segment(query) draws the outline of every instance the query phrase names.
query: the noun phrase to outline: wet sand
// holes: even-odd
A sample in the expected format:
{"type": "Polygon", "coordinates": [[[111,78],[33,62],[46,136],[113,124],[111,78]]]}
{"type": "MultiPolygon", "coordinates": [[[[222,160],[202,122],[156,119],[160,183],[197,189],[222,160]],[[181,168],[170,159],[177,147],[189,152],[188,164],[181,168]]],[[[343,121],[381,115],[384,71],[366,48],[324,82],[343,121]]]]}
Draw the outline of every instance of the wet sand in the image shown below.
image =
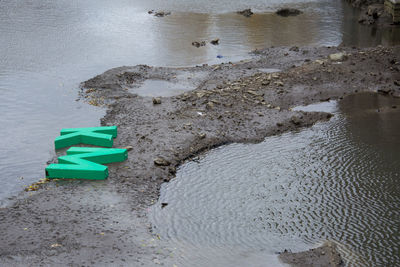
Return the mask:
{"type": "MultiPolygon", "coordinates": [[[[46,184],[36,192],[21,193],[11,206],[0,209],[1,231],[0,263],[6,265],[69,265],[140,265],[149,266],[163,263],[172,265],[174,260],[172,248],[165,247],[161,237],[152,235],[147,218],[147,210],[158,198],[160,185],[174,177],[176,169],[181,163],[217,146],[235,142],[260,142],[267,136],[310,126],[318,121],[327,120],[332,116],[328,113],[292,111],[291,107],[334,99],[340,99],[349,94],[365,91],[373,91],[400,97],[400,47],[360,49],[354,48],[294,48],[272,48],[254,52],[251,60],[236,63],[188,68],[158,68],[146,66],[122,67],[110,70],[84,83],[81,97],[91,104],[108,106],[107,114],[102,120],[102,125],[118,125],[118,135],[114,147],[132,146],[128,160],[122,163],[110,165],[110,175],[108,180],[95,182],[77,181],[54,181],[46,184]],[[132,93],[147,79],[176,82],[189,73],[196,90],[169,97],[161,97],[161,104],[153,104],[152,97],[142,97],[132,93]],[[333,61],[328,59],[328,55],[339,52],[347,54],[343,60],[333,61]],[[282,69],[282,72],[273,74],[260,71],[267,68],[282,69]]],[[[341,262],[331,261],[326,256],[322,262],[310,260],[320,256],[312,250],[306,258],[303,254],[281,257],[283,261],[294,264],[293,257],[299,260],[297,264],[303,266],[310,262],[319,266],[337,266],[341,262]]]]}

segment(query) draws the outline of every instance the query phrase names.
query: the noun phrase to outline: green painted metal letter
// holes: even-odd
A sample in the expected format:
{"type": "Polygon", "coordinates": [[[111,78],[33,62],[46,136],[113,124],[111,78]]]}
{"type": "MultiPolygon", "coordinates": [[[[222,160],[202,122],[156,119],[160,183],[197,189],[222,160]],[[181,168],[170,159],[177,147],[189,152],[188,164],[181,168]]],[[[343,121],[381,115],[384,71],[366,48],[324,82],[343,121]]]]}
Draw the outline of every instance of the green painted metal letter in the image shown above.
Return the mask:
{"type": "Polygon", "coordinates": [[[78,128],[72,128],[62,129],[59,136],[55,139],[55,148],[58,149],[66,147],[77,144],[86,144],[105,147],[112,147],[113,143],[113,138],[117,137],[117,126],[108,126],[104,127],[100,127],[78,128]]]}
{"type": "Polygon", "coordinates": [[[67,150],[67,155],[58,158],[58,164],[51,164],[46,169],[46,178],[86,179],[99,180],[105,180],[108,176],[108,167],[100,164],[105,164],[115,162],[121,162],[127,159],[128,154],[126,149],[106,148],[73,147],[67,150]]]}

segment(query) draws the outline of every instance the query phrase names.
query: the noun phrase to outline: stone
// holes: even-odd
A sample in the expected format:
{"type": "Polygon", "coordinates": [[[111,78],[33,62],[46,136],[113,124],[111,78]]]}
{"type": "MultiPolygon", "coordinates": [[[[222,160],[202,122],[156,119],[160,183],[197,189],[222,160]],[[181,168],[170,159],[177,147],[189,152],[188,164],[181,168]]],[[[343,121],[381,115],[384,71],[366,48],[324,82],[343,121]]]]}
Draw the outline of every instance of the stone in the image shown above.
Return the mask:
{"type": "Polygon", "coordinates": [[[371,4],[373,5],[369,5],[367,9],[367,14],[368,16],[372,16],[375,19],[379,18],[382,14],[384,10],[384,8],[383,4],[371,4]]]}
{"type": "Polygon", "coordinates": [[[176,174],[176,167],[170,166],[169,165],[168,170],[169,174],[174,175],[176,174]]]}
{"type": "Polygon", "coordinates": [[[291,118],[291,122],[296,125],[302,124],[301,123],[301,122],[300,118],[296,116],[292,116],[291,118]]]}
{"type": "Polygon", "coordinates": [[[133,150],[133,146],[126,146],[122,148],[127,149],[125,150],[129,151],[133,150]]]}
{"type": "Polygon", "coordinates": [[[264,81],[260,84],[263,86],[267,86],[271,83],[268,81],[264,81]]]}
{"type": "Polygon", "coordinates": [[[400,86],[400,80],[395,80],[394,83],[395,85],[400,86]]]}
{"type": "Polygon", "coordinates": [[[388,94],[392,93],[392,90],[388,88],[381,88],[376,91],[379,93],[384,94],[388,94]]]}
{"type": "Polygon", "coordinates": [[[154,16],[158,17],[162,17],[167,16],[171,14],[171,12],[159,11],[160,12],[155,12],[154,16]]]}
{"type": "Polygon", "coordinates": [[[343,61],[347,59],[347,55],[345,53],[339,52],[341,53],[337,53],[331,54],[329,55],[329,59],[332,61],[343,61]]]}
{"type": "Polygon", "coordinates": [[[154,97],[152,100],[152,101],[154,105],[161,104],[161,98],[157,97],[154,97]]]}
{"type": "Polygon", "coordinates": [[[276,11],[276,13],[277,15],[285,17],[292,16],[296,16],[302,14],[303,12],[297,9],[291,8],[283,8],[276,11]]]}
{"type": "Polygon", "coordinates": [[[154,164],[158,166],[169,166],[171,163],[167,160],[161,157],[157,157],[159,158],[154,159],[154,164]]]}
{"type": "Polygon", "coordinates": [[[206,45],[206,42],[205,41],[197,42],[199,41],[194,41],[193,43],[192,41],[192,46],[194,46],[198,48],[206,45]]]}
{"type": "Polygon", "coordinates": [[[251,17],[254,13],[250,10],[252,9],[244,9],[246,10],[238,11],[237,13],[246,17],[251,17]]]}
{"type": "Polygon", "coordinates": [[[209,42],[213,45],[219,45],[219,38],[213,40],[212,40],[209,42]]]}
{"type": "Polygon", "coordinates": [[[199,136],[200,139],[204,139],[206,136],[206,134],[204,133],[200,133],[199,136]]]}
{"type": "Polygon", "coordinates": [[[206,105],[206,108],[209,109],[213,109],[214,108],[214,104],[212,102],[208,102],[206,105]]]}

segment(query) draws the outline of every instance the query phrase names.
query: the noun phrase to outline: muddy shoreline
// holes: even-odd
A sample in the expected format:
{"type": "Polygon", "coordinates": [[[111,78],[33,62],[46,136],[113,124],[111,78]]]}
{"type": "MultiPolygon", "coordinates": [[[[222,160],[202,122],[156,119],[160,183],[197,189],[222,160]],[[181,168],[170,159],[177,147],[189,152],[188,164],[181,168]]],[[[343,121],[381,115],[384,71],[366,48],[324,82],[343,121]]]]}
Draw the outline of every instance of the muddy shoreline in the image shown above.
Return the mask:
{"type": "MultiPolygon", "coordinates": [[[[181,163],[217,146],[235,142],[259,142],[269,136],[310,126],[319,121],[328,120],[332,114],[291,111],[291,107],[334,99],[339,99],[349,94],[365,91],[373,91],[400,97],[400,47],[385,48],[381,47],[365,49],[337,47],[310,48],[284,47],[253,51],[251,60],[210,66],[206,65],[189,68],[162,68],[145,66],[123,67],[110,70],[83,83],[82,99],[92,104],[106,106],[108,112],[101,121],[101,125],[118,125],[118,134],[114,147],[132,146],[128,160],[122,163],[110,165],[109,180],[96,182],[76,181],[54,181],[44,185],[36,192],[21,193],[11,205],[0,209],[1,231],[0,264],[22,266],[27,264],[44,265],[53,264],[72,265],[156,265],[160,263],[174,263],[171,249],[151,233],[151,228],[146,217],[148,207],[157,201],[161,184],[173,178],[177,168],[181,163]],[[161,97],[161,104],[153,104],[152,97],[140,97],[133,92],[147,79],[165,80],[178,83],[189,75],[196,89],[177,96],[161,97]],[[278,73],[268,73],[264,70],[273,68],[283,70],[278,73]],[[338,59],[329,59],[330,54],[337,54],[338,59]]],[[[330,266],[326,259],[319,262],[324,266],[330,266]]],[[[308,259],[317,259],[311,252],[308,259]]]]}

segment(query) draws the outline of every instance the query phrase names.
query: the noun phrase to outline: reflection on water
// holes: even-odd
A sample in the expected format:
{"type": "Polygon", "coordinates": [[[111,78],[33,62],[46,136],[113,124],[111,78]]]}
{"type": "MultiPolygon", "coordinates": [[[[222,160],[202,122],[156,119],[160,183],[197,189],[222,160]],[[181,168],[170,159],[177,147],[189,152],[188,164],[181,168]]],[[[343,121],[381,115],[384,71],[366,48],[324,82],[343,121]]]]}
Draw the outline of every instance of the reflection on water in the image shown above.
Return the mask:
{"type": "Polygon", "coordinates": [[[359,10],[351,8],[347,5],[344,5],[343,12],[342,30],[343,34],[342,39],[342,45],[349,46],[373,46],[380,45],[390,46],[400,44],[400,27],[396,27],[390,26],[379,29],[374,25],[368,26],[359,24],[354,22],[354,18],[358,18],[360,14],[359,10]]]}
{"type": "MultiPolygon", "coordinates": [[[[125,65],[147,64],[158,66],[182,66],[238,60],[247,57],[250,50],[272,45],[337,45],[344,41],[348,44],[356,43],[362,38],[362,44],[370,44],[370,33],[366,33],[366,37],[357,35],[353,38],[347,38],[358,30],[346,25],[353,25],[356,18],[348,11],[349,7],[340,1],[322,0],[288,0],[212,1],[163,0],[149,1],[141,0],[93,1],[64,0],[56,1],[0,0],[0,122],[2,126],[0,133],[2,152],[0,164],[1,179],[0,200],[4,195],[17,192],[24,184],[28,184],[42,177],[46,160],[54,154],[52,142],[62,127],[98,126],[98,119],[105,112],[74,101],[80,83],[110,68],[125,65]],[[276,9],[288,5],[302,9],[305,13],[296,17],[281,18],[271,12],[276,9]],[[197,48],[190,45],[194,41],[209,40],[220,37],[220,45],[197,48]],[[172,11],[172,15],[160,19],[146,13],[151,9],[172,11]],[[249,19],[234,12],[250,6],[257,13],[249,19]],[[222,59],[216,58],[222,54],[222,59]]],[[[376,39],[372,39],[372,44],[376,44],[376,39]]]]}
{"type": "MultiPolygon", "coordinates": [[[[272,257],[274,252],[289,249],[296,251],[307,249],[326,239],[337,241],[342,254],[351,265],[396,266],[400,264],[399,248],[400,240],[399,226],[400,222],[400,187],[398,182],[400,178],[400,100],[374,94],[362,94],[347,97],[336,106],[334,102],[324,103],[324,109],[329,108],[336,114],[330,122],[320,123],[309,129],[267,138],[260,144],[233,144],[213,150],[197,162],[188,162],[179,168],[177,178],[163,185],[159,201],[152,209],[150,216],[154,226],[154,231],[171,242],[171,246],[183,247],[184,252],[181,261],[185,261],[195,249],[186,249],[195,247],[202,258],[194,264],[206,266],[209,258],[216,258],[215,254],[202,250],[203,247],[227,248],[232,251],[245,251],[272,257]],[[161,210],[162,202],[169,204],[161,210]]],[[[248,261],[250,267],[252,261],[251,256],[248,261]]]]}

